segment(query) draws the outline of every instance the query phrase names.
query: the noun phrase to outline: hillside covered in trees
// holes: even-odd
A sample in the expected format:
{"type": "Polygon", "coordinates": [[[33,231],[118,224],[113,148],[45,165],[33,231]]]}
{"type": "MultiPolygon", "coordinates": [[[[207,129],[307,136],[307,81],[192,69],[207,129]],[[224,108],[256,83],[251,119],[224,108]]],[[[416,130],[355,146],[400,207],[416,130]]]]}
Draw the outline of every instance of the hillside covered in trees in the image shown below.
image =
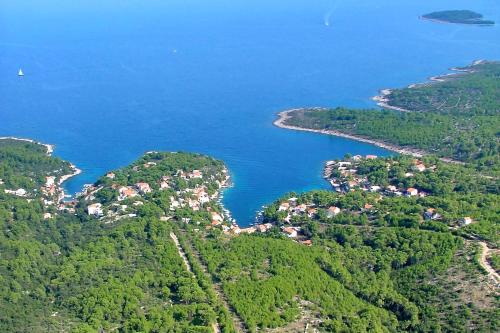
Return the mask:
{"type": "MultiPolygon", "coordinates": [[[[74,202],[65,202],[56,210],[44,201],[35,184],[42,183],[45,178],[68,165],[58,159],[47,156],[43,146],[17,141],[3,141],[0,145],[0,166],[3,182],[0,188],[0,330],[7,332],[93,332],[101,331],[139,332],[211,332],[215,323],[225,332],[232,332],[232,323],[206,283],[187,269],[170,234],[176,225],[160,220],[159,210],[164,209],[161,199],[153,198],[159,191],[156,182],[147,200],[137,195],[138,202],[150,200],[152,206],[139,206],[137,214],[105,219],[97,214],[89,214],[92,203],[83,197],[74,202]],[[11,184],[21,184],[34,196],[28,198],[4,192],[11,184]]],[[[133,166],[116,172],[119,184],[132,185],[139,181],[149,181],[152,177],[171,176],[174,193],[178,182],[186,189],[190,181],[175,177],[178,168],[189,172],[196,168],[205,171],[208,179],[223,171],[222,163],[199,155],[179,153],[164,154],[157,153],[148,155],[133,166]],[[150,166],[149,173],[134,172],[132,168],[146,165],[150,166]]],[[[111,195],[102,187],[102,194],[95,193],[95,199],[110,202],[111,195]]],[[[176,219],[178,215],[168,210],[170,218],[176,219]]]]}
{"type": "Polygon", "coordinates": [[[74,165],[51,156],[47,146],[27,141],[0,138],[0,330],[8,332],[449,332],[492,332],[500,330],[499,284],[499,236],[500,204],[498,175],[498,63],[479,63],[462,74],[435,83],[390,92],[386,104],[400,110],[300,110],[292,112],[286,124],[314,129],[334,129],[427,150],[437,155],[418,158],[404,156],[384,158],[355,156],[327,162],[324,176],[333,189],[286,195],[265,207],[258,224],[243,228],[237,225],[220,203],[221,193],[230,183],[229,172],[221,161],[198,154],[149,152],[130,165],[105,174],[70,201],[65,200],[61,182],[76,171],[74,165]],[[445,163],[438,157],[451,157],[468,163],[445,163]]]}
{"type": "Polygon", "coordinates": [[[309,325],[328,332],[403,331],[407,332],[468,331],[488,332],[498,330],[500,315],[495,291],[498,281],[489,280],[478,260],[481,251],[479,239],[487,242],[495,249],[498,245],[500,206],[497,184],[494,180],[474,177],[474,170],[463,166],[446,164],[433,157],[420,161],[407,157],[381,159],[357,157],[329,164],[331,171],[327,176],[336,186],[336,191],[312,191],[299,195],[291,193],[265,208],[262,222],[248,235],[231,239],[214,229],[204,236],[193,235],[192,239],[215,280],[222,285],[231,302],[250,329],[275,328],[291,328],[290,323],[309,325]],[[272,224],[269,230],[260,227],[272,224]]]}
{"type": "Polygon", "coordinates": [[[473,163],[480,169],[498,173],[500,164],[499,158],[500,147],[498,133],[500,126],[500,62],[479,62],[469,67],[459,69],[462,73],[437,78],[434,82],[386,92],[382,99],[382,110],[359,110],[343,108],[327,109],[300,109],[288,113],[289,118],[284,121],[284,125],[294,126],[316,130],[336,130],[346,133],[382,141],[399,146],[419,149],[435,155],[473,163]]]}

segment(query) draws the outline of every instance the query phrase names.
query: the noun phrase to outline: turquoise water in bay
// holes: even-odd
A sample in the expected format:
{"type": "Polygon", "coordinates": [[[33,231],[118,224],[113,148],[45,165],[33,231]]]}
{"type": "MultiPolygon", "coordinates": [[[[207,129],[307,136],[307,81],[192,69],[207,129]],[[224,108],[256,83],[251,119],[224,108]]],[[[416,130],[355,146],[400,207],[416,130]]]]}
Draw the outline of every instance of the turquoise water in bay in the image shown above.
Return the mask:
{"type": "Polygon", "coordinates": [[[0,0],[0,136],[9,135],[32,138],[56,145],[56,155],[73,162],[85,172],[65,184],[70,193],[78,191],[84,183],[90,183],[108,170],[126,165],[148,150],[189,151],[209,154],[226,162],[232,173],[235,186],[226,192],[224,203],[242,225],[252,222],[256,211],[263,205],[288,192],[328,187],[320,177],[324,160],[342,157],[345,153],[386,155],[390,152],[365,144],[339,138],[275,128],[272,124],[276,113],[284,109],[306,106],[342,106],[366,108],[375,106],[370,98],[381,88],[405,86],[446,71],[448,67],[466,65],[477,59],[500,59],[500,28],[439,24],[418,20],[420,14],[442,9],[473,9],[500,23],[500,3],[495,0],[396,1],[264,0],[243,1],[233,0],[162,0],[12,1],[0,0]],[[23,69],[25,77],[19,78],[16,71],[23,69]]]}

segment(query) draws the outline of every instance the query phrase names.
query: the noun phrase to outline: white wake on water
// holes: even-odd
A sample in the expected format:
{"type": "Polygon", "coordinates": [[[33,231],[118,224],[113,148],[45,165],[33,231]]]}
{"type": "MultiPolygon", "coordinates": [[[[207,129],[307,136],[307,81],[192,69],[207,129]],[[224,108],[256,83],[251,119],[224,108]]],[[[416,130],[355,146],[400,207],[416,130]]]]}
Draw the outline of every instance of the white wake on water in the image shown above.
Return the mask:
{"type": "Polygon", "coordinates": [[[328,27],[331,25],[331,20],[332,16],[338,8],[340,0],[336,0],[331,2],[330,8],[324,16],[324,25],[328,27]]]}

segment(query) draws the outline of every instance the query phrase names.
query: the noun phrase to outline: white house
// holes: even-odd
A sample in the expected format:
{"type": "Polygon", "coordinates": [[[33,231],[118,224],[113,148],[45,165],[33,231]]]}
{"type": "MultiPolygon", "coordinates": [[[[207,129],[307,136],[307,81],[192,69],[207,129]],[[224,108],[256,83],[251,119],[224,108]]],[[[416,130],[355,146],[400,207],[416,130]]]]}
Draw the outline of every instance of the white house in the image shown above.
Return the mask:
{"type": "Polygon", "coordinates": [[[45,186],[49,188],[50,187],[54,185],[55,183],[55,177],[53,176],[48,176],[47,175],[46,180],[45,186]]]}
{"type": "Polygon", "coordinates": [[[414,166],[415,170],[420,171],[418,172],[422,172],[426,170],[426,168],[424,164],[420,163],[421,164],[417,164],[414,166]]]}
{"type": "Polygon", "coordinates": [[[149,184],[147,183],[142,182],[135,184],[137,188],[140,192],[145,193],[143,194],[150,193],[152,191],[149,184]]]}
{"type": "Polygon", "coordinates": [[[100,203],[96,203],[89,205],[87,208],[88,214],[90,215],[97,216],[95,217],[103,216],[102,204],[100,203]]]}
{"type": "Polygon", "coordinates": [[[211,215],[212,221],[215,221],[219,223],[222,223],[224,219],[219,213],[215,212],[211,212],[211,215]]]}
{"type": "Polygon", "coordinates": [[[285,202],[281,203],[278,209],[278,211],[287,211],[289,209],[290,205],[288,202],[285,202]]]}
{"type": "Polygon", "coordinates": [[[414,188],[409,188],[406,190],[406,194],[409,196],[414,196],[418,195],[418,190],[414,188]]]}
{"type": "Polygon", "coordinates": [[[203,176],[201,171],[199,170],[193,170],[191,174],[189,175],[191,179],[192,178],[197,179],[201,179],[203,176]]]}
{"type": "Polygon", "coordinates": [[[9,190],[5,189],[4,192],[8,194],[11,194],[22,197],[26,196],[27,192],[25,189],[19,188],[21,189],[13,190],[9,190]]]}
{"type": "Polygon", "coordinates": [[[293,238],[297,237],[298,234],[296,228],[290,227],[285,227],[284,229],[283,227],[283,231],[289,238],[293,238]]]}
{"type": "Polygon", "coordinates": [[[131,198],[137,196],[137,192],[132,188],[128,187],[120,187],[118,190],[120,195],[118,199],[119,200],[123,200],[129,198],[131,198]]]}

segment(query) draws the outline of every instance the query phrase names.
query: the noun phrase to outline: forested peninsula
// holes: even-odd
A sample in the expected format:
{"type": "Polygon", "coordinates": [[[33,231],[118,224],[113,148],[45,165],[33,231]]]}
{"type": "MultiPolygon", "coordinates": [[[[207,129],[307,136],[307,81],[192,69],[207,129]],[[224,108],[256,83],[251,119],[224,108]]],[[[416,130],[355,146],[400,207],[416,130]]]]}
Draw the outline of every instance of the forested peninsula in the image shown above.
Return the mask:
{"type": "Polygon", "coordinates": [[[375,98],[383,110],[359,110],[340,107],[331,109],[323,108],[304,108],[282,113],[275,124],[286,128],[316,131],[334,135],[347,135],[354,139],[369,140],[401,153],[415,153],[419,155],[434,154],[444,159],[473,164],[480,170],[498,175],[500,163],[499,156],[500,149],[498,131],[500,127],[500,62],[479,61],[470,66],[454,69],[455,73],[442,76],[433,77],[429,83],[415,84],[403,89],[387,89],[375,98]]]}

